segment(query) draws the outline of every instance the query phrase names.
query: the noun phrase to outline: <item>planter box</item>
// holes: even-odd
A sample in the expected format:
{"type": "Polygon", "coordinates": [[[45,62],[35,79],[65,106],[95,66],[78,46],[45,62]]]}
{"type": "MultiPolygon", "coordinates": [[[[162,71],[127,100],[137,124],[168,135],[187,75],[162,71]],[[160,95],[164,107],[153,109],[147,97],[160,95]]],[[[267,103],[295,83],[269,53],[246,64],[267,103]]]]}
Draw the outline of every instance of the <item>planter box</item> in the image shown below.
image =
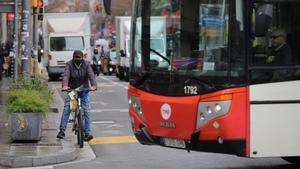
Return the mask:
{"type": "Polygon", "coordinates": [[[10,116],[11,139],[14,141],[27,141],[29,140],[36,141],[40,140],[41,134],[42,122],[42,118],[40,113],[11,113],[10,116]]]}

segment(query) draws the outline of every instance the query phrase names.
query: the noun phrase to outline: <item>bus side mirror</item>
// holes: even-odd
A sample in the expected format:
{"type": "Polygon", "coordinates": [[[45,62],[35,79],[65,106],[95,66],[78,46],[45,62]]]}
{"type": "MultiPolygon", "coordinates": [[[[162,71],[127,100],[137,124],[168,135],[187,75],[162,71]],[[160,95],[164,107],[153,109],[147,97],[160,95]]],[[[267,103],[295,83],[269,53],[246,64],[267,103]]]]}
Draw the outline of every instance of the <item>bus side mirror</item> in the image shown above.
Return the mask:
{"type": "Polygon", "coordinates": [[[255,36],[259,37],[261,36],[265,36],[267,33],[269,28],[272,21],[273,13],[273,5],[269,4],[264,4],[259,6],[258,7],[255,16],[255,28],[254,32],[255,36]]]}

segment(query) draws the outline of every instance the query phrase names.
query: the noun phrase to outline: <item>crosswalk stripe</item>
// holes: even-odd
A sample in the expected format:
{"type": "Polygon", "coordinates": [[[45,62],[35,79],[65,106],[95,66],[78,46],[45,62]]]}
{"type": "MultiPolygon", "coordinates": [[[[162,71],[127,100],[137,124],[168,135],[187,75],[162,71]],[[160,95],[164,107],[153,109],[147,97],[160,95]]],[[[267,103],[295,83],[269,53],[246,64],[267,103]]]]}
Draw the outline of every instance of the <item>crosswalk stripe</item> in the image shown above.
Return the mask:
{"type": "Polygon", "coordinates": [[[90,145],[105,144],[110,144],[127,143],[136,143],[138,142],[136,138],[134,137],[136,136],[115,136],[111,137],[97,137],[93,139],[90,141],[89,142],[90,145]]]}

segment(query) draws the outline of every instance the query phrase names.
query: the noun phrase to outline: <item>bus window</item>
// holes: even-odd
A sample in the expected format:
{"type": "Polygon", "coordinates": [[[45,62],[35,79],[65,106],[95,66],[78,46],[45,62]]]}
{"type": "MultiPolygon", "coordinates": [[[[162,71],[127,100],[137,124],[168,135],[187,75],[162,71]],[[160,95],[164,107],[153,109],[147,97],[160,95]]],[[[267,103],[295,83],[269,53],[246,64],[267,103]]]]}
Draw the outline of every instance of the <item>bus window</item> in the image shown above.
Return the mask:
{"type": "MultiPolygon", "coordinates": [[[[300,42],[299,25],[298,26],[300,13],[299,11],[300,3],[296,1],[289,1],[287,2],[283,2],[266,4],[262,3],[254,3],[252,11],[252,25],[251,25],[253,37],[251,40],[252,49],[252,53],[250,61],[250,66],[256,67],[250,72],[251,76],[251,83],[266,83],[284,81],[300,79],[300,71],[295,69],[295,66],[299,65],[299,57],[300,51],[298,46],[300,42]],[[257,18],[257,13],[262,7],[268,7],[270,11],[268,12],[267,17],[265,23],[268,23],[268,26],[264,34],[257,34],[255,29],[264,29],[265,28],[259,28],[259,25],[254,25],[257,24],[256,20],[261,18],[257,18]]],[[[258,32],[263,32],[262,30],[258,32]]]]}
{"type": "Polygon", "coordinates": [[[226,54],[228,45],[228,6],[228,2],[224,0],[225,1],[216,1],[216,3],[208,3],[211,1],[207,1],[203,0],[205,1],[201,1],[200,8],[200,33],[199,50],[204,52],[203,60],[204,60],[203,66],[203,70],[206,71],[224,70],[227,71],[227,66],[225,58],[226,58],[226,54]]]}
{"type": "Polygon", "coordinates": [[[170,62],[172,59],[178,57],[179,53],[180,39],[180,8],[181,0],[167,0],[165,1],[151,1],[150,33],[150,62],[157,63],[155,68],[161,68],[169,71],[171,67],[170,62]]]}
{"type": "MultiPolygon", "coordinates": [[[[135,7],[136,11],[133,11],[136,18],[136,19],[133,20],[133,24],[135,25],[133,30],[131,31],[135,31],[133,39],[134,39],[133,42],[134,42],[133,45],[132,57],[134,62],[134,68],[141,68],[142,63],[141,65],[142,59],[141,61],[142,54],[141,44],[142,34],[141,15],[141,8],[136,8],[135,7]]],[[[142,1],[138,0],[137,1],[136,5],[141,6],[141,2],[142,1]]]]}

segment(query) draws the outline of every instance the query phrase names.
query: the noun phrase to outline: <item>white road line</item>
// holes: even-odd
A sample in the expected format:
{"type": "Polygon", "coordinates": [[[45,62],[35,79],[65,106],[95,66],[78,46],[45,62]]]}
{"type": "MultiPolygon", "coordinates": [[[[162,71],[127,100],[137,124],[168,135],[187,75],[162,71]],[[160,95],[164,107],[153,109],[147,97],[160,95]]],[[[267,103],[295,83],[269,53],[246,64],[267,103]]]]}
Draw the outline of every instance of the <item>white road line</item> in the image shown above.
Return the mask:
{"type": "Polygon", "coordinates": [[[92,124],[113,124],[116,122],[112,121],[92,121],[92,124]]]}
{"type": "Polygon", "coordinates": [[[128,112],[128,109],[93,109],[89,111],[92,113],[98,112],[96,113],[101,112],[128,112]]]}
{"type": "Polygon", "coordinates": [[[99,105],[106,106],[107,104],[107,103],[100,101],[98,102],[90,102],[90,104],[96,105],[101,104],[99,105]]]}
{"type": "Polygon", "coordinates": [[[125,85],[115,82],[112,80],[108,78],[101,76],[101,78],[110,82],[117,86],[124,87],[122,88],[128,89],[128,84],[125,85]]]}

